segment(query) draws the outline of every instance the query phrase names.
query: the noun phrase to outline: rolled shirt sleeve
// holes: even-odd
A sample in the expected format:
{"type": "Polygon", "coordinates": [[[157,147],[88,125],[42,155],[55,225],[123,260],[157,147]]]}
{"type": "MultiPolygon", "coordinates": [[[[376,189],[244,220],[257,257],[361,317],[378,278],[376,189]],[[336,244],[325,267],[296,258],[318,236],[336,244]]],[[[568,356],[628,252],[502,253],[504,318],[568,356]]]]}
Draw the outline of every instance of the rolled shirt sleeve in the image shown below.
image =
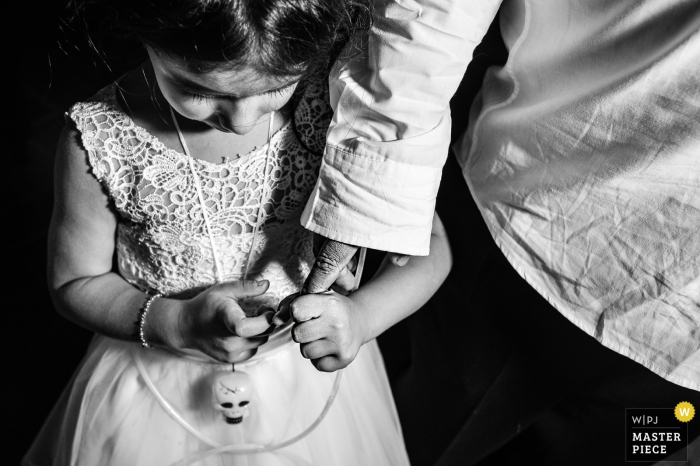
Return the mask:
{"type": "Polygon", "coordinates": [[[450,140],[449,100],[457,89],[475,48],[484,36],[500,5],[500,0],[413,0],[391,1],[375,1],[374,24],[368,35],[358,36],[350,43],[332,71],[329,79],[331,104],[334,110],[319,178],[303,213],[302,223],[306,228],[334,240],[375,249],[413,255],[427,255],[436,196],[450,140]]]}

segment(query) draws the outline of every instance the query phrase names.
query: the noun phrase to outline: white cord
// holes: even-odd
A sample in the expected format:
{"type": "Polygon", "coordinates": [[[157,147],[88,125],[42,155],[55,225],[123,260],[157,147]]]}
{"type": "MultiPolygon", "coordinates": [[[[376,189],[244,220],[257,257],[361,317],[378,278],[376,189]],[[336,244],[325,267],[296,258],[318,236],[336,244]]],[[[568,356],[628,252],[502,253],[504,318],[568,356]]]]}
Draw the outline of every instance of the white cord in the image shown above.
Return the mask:
{"type": "Polygon", "coordinates": [[[176,466],[184,466],[189,465],[208,456],[226,452],[239,455],[263,453],[280,449],[295,443],[310,434],[323,420],[332,406],[340,386],[342,370],[337,371],[334,382],[323,409],[315,421],[299,434],[287,440],[272,445],[242,444],[234,444],[224,445],[203,435],[187,422],[167,400],[160,393],[148,374],[141,358],[141,353],[135,345],[132,355],[140,374],[146,385],[151,391],[163,409],[179,424],[198,439],[214,448],[191,456],[176,464],[176,466]]]}
{"type": "Polygon", "coordinates": [[[204,436],[195,429],[183,418],[179,414],[165,399],[155,386],[147,372],[144,366],[139,353],[135,348],[132,355],[138,370],[144,381],[164,410],[189,432],[203,442],[214,447],[219,447],[223,445],[204,436]]]}
{"type": "Polygon", "coordinates": [[[180,142],[187,157],[191,173],[193,177],[199,200],[202,211],[202,213],[212,250],[217,283],[223,283],[223,273],[219,258],[215,244],[207,210],[202,191],[200,179],[195,169],[193,159],[190,154],[184,137],[181,131],[173,110],[170,106],[170,113],[179,137],[180,142]]]}
{"type": "MultiPolygon", "coordinates": [[[[133,356],[140,374],[148,387],[164,410],[185,429],[200,440],[214,448],[191,456],[179,462],[176,466],[186,466],[212,455],[225,452],[239,455],[269,452],[286,447],[304,438],[316,428],[326,416],[338,392],[343,370],[337,371],[333,386],[322,411],[313,423],[299,434],[285,441],[267,446],[252,444],[236,444],[224,445],[203,435],[187,422],[168,402],[159,391],[149,376],[138,352],[134,351],[133,356]]],[[[202,192],[200,179],[195,169],[193,160],[171,106],[170,111],[180,142],[187,157],[189,165],[195,184],[205,224],[211,245],[217,279],[219,283],[223,282],[222,270],[202,192]]],[[[248,267],[255,245],[259,228],[262,222],[262,214],[264,210],[264,204],[267,199],[268,171],[275,112],[271,112],[268,132],[268,143],[265,160],[263,189],[261,193],[260,204],[253,230],[253,237],[244,272],[244,280],[247,280],[248,267]]],[[[363,269],[365,248],[361,251],[356,278],[358,282],[363,269]]]]}
{"type": "Polygon", "coordinates": [[[355,273],[355,282],[352,291],[357,290],[359,288],[364,268],[366,256],[366,247],[361,247],[359,253],[358,262],[355,273]]]}
{"type": "Polygon", "coordinates": [[[256,454],[269,452],[281,449],[297,442],[311,433],[324,419],[331,407],[339,389],[341,379],[343,370],[337,371],[331,392],[322,411],[313,423],[298,435],[279,443],[266,446],[247,444],[236,444],[226,445],[193,455],[176,464],[175,466],[187,466],[208,456],[227,452],[235,455],[256,454]]]}
{"type": "Polygon", "coordinates": [[[253,229],[253,234],[250,248],[246,262],[243,276],[243,280],[247,280],[248,278],[249,265],[255,248],[257,235],[261,222],[261,216],[264,209],[264,203],[267,198],[266,192],[268,181],[268,172],[270,152],[271,152],[272,138],[274,123],[275,112],[273,110],[270,117],[268,131],[268,143],[266,153],[264,169],[264,173],[260,204],[253,229]]]}

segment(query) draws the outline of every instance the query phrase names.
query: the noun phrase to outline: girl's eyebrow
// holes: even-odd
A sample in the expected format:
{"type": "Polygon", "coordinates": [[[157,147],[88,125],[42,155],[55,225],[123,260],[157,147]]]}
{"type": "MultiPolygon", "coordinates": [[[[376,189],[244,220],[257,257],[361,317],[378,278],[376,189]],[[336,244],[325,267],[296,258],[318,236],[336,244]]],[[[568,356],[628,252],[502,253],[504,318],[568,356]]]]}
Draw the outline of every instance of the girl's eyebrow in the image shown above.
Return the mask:
{"type": "Polygon", "coordinates": [[[172,76],[171,77],[177,86],[186,91],[216,96],[235,98],[242,98],[249,97],[280,91],[298,82],[298,80],[293,80],[283,84],[275,88],[261,91],[256,93],[240,95],[235,94],[221,93],[201,85],[184,77],[172,76]]]}

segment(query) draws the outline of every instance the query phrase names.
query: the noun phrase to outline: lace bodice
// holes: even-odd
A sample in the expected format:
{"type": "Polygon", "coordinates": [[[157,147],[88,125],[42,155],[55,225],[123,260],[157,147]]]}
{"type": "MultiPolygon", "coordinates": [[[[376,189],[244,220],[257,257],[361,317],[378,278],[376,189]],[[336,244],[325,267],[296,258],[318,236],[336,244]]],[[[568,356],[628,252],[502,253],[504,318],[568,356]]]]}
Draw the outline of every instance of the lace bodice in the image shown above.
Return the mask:
{"type": "MultiPolygon", "coordinates": [[[[185,154],[167,147],[154,136],[135,124],[121,109],[116,98],[116,84],[111,84],[88,101],[74,105],[69,113],[81,135],[94,174],[107,191],[119,215],[117,235],[117,254],[119,271],[127,281],[143,290],[154,290],[172,297],[190,297],[216,282],[216,272],[212,250],[194,180],[185,154]]],[[[309,86],[296,108],[293,118],[270,139],[270,156],[266,164],[266,145],[232,161],[220,164],[195,159],[194,165],[199,177],[224,280],[240,280],[248,268],[248,279],[268,279],[271,285],[267,294],[247,304],[249,308],[265,305],[276,307],[280,299],[300,289],[313,261],[311,235],[300,224],[299,218],[317,178],[329,117],[326,87],[320,84],[309,86]],[[260,221],[253,252],[253,230],[260,221]],[[267,187],[263,186],[267,170],[267,187]]]]}

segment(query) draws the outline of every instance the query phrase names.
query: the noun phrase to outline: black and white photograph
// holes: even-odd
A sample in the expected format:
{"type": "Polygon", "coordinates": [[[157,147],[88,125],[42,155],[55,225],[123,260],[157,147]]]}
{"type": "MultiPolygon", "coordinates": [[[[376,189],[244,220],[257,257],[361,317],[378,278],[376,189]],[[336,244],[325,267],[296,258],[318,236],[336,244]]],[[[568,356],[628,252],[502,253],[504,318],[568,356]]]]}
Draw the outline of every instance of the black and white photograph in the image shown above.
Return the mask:
{"type": "Polygon", "coordinates": [[[41,0],[8,4],[4,67],[9,168],[4,175],[6,270],[3,282],[6,348],[10,369],[5,378],[7,465],[44,466],[700,466],[700,150],[700,2],[691,0],[41,0]]]}

